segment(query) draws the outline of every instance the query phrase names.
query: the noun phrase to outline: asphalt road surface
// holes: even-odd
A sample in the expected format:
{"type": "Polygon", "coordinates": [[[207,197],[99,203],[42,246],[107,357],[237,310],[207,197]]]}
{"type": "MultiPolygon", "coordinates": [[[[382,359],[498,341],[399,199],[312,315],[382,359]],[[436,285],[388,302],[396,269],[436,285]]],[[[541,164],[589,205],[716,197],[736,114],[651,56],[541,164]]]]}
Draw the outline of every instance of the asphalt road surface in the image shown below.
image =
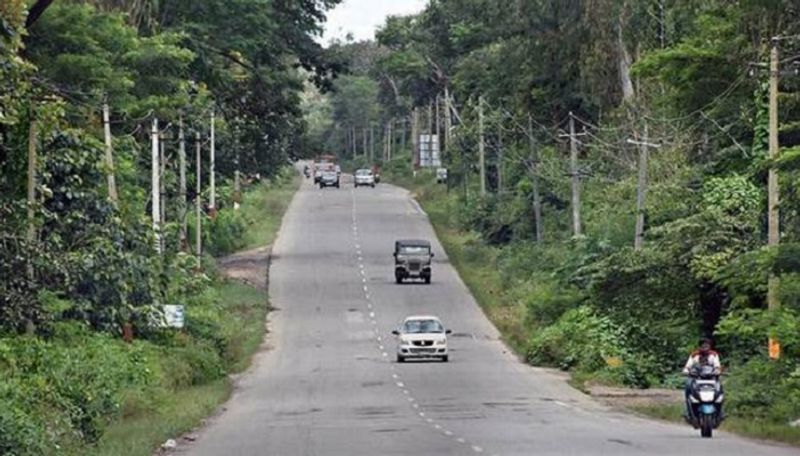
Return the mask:
{"type": "Polygon", "coordinates": [[[727,455],[798,455],[797,449],[754,442],[725,433],[706,440],[688,426],[665,424],[612,411],[573,389],[548,371],[526,366],[508,352],[447,259],[424,213],[403,189],[383,184],[370,188],[315,189],[307,180],[290,205],[275,247],[270,279],[270,295],[277,310],[271,314],[270,351],[261,354],[239,384],[225,411],[211,421],[195,443],[181,451],[192,455],[337,456],[413,455],[727,455]],[[395,342],[391,333],[408,314],[437,314],[452,331],[450,362],[395,362],[395,342]],[[431,239],[435,253],[432,285],[393,283],[393,240],[400,238],[431,239]]]}

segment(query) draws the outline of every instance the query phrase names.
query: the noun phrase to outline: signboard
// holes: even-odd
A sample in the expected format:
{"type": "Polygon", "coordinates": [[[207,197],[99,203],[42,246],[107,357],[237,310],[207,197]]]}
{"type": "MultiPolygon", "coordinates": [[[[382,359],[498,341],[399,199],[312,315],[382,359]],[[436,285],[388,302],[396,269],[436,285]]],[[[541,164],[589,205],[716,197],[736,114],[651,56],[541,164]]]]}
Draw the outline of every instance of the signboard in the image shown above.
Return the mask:
{"type": "Polygon", "coordinates": [[[424,134],[419,137],[420,160],[418,164],[422,167],[440,167],[441,165],[439,141],[438,135],[428,135],[424,134]]]}
{"type": "Polygon", "coordinates": [[[183,305],[163,305],[163,326],[171,328],[183,328],[185,323],[185,311],[183,305]]]}

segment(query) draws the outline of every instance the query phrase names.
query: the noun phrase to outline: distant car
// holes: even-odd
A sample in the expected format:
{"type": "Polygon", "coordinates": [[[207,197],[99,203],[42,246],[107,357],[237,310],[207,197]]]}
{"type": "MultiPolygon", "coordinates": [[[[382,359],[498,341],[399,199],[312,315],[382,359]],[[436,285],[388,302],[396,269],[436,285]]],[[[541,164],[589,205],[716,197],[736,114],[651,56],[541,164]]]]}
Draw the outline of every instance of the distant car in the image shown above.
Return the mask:
{"type": "Polygon", "coordinates": [[[445,362],[449,362],[449,357],[447,341],[447,335],[452,332],[446,329],[439,318],[435,316],[409,316],[403,322],[400,328],[391,332],[397,337],[397,362],[404,362],[410,358],[438,358],[445,362]]]}
{"type": "Polygon", "coordinates": [[[375,177],[372,171],[368,169],[360,169],[355,172],[354,179],[354,187],[364,186],[368,186],[375,187],[375,177]]]}
{"type": "Polygon", "coordinates": [[[431,263],[434,255],[431,251],[431,245],[429,241],[423,240],[399,240],[395,242],[394,258],[395,260],[395,275],[396,283],[401,284],[405,279],[412,278],[418,278],[424,280],[426,284],[431,284],[431,263]]]}
{"type": "Polygon", "coordinates": [[[335,188],[340,188],[340,182],[339,175],[333,170],[327,170],[322,172],[319,183],[319,188],[324,188],[330,186],[337,187],[335,188]]]}

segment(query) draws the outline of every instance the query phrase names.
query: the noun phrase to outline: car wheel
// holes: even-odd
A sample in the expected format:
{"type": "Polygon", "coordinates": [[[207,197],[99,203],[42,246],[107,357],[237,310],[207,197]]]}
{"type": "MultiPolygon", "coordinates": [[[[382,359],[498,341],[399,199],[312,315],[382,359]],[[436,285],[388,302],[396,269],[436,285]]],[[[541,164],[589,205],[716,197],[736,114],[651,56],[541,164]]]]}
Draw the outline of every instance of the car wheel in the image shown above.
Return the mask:
{"type": "Polygon", "coordinates": [[[400,363],[404,363],[406,358],[398,354],[397,357],[397,362],[400,363]]]}
{"type": "Polygon", "coordinates": [[[441,360],[446,363],[449,362],[449,356],[447,355],[443,355],[445,356],[442,356],[441,360]]]}
{"type": "Polygon", "coordinates": [[[431,282],[431,276],[429,275],[427,276],[425,276],[424,279],[425,284],[430,284],[431,282]]]}
{"type": "Polygon", "coordinates": [[[373,189],[375,186],[374,182],[371,186],[373,189]]]}

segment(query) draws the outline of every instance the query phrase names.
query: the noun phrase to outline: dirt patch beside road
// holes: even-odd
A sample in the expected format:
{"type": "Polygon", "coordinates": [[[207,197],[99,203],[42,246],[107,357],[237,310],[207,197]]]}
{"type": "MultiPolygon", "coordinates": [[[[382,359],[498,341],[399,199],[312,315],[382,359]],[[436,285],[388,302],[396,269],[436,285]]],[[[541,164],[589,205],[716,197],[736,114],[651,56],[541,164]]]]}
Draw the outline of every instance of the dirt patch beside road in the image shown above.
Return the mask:
{"type": "Polygon", "coordinates": [[[266,291],[268,287],[268,278],[271,255],[271,246],[267,246],[236,253],[229,255],[218,260],[218,265],[222,274],[231,279],[240,281],[253,286],[261,290],[266,291]]]}
{"type": "Polygon", "coordinates": [[[635,389],[603,386],[601,385],[588,385],[586,391],[594,398],[616,408],[634,409],[642,407],[652,406],[682,404],[683,402],[683,391],[675,389],[662,389],[658,388],[646,389],[635,389]]]}

